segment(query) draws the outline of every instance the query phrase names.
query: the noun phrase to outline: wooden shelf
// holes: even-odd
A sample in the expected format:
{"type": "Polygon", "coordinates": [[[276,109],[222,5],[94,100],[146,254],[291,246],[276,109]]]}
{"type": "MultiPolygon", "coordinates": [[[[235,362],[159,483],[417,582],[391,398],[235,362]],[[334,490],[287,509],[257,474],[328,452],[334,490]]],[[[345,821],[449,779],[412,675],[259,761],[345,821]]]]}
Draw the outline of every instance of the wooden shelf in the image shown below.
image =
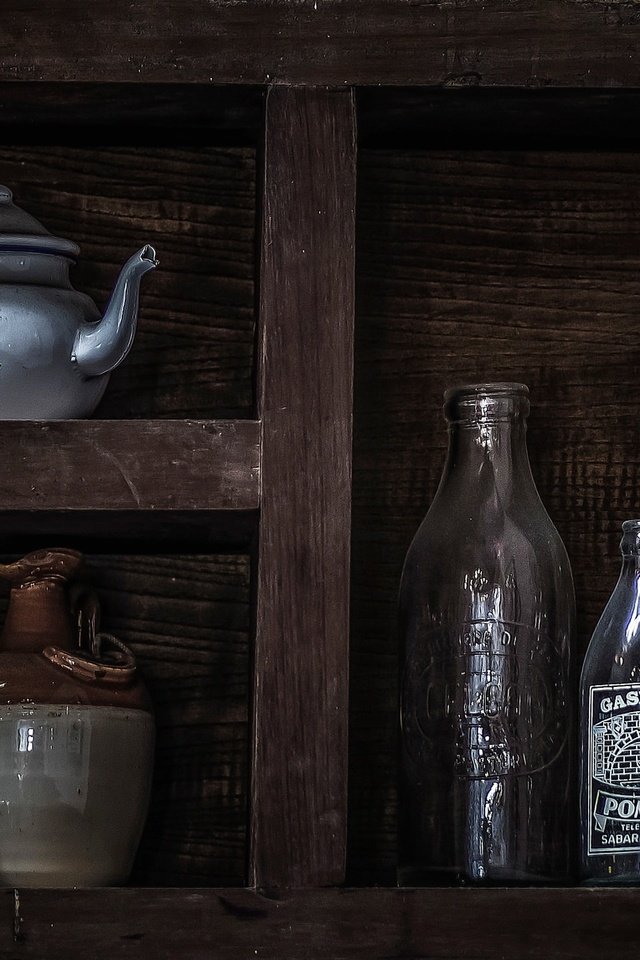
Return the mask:
{"type": "Polygon", "coordinates": [[[107,889],[85,890],[19,890],[17,911],[13,891],[5,891],[0,899],[0,953],[3,957],[66,960],[89,948],[92,960],[187,957],[191,960],[249,960],[327,960],[403,960],[428,957],[443,960],[468,960],[487,957],[514,960],[585,960],[626,956],[636,934],[637,890],[532,888],[510,889],[417,889],[377,888],[296,891],[274,900],[245,889],[107,889]]]}
{"type": "Polygon", "coordinates": [[[599,0],[572,3],[565,0],[494,0],[483,5],[411,4],[390,0],[326,0],[293,5],[290,0],[236,4],[215,0],[184,0],[178,5],[169,0],[132,9],[128,0],[96,0],[91,5],[70,7],[64,0],[52,0],[44,8],[18,0],[5,0],[0,38],[0,77],[8,80],[180,82],[261,84],[265,83],[344,84],[517,85],[528,87],[638,85],[637,57],[640,42],[636,17],[628,4],[613,4],[607,14],[599,0]]]}
{"type": "Polygon", "coordinates": [[[82,536],[105,541],[117,536],[120,544],[148,539],[158,542],[225,543],[244,542],[255,523],[260,501],[260,475],[259,422],[246,420],[188,420],[90,421],[0,421],[0,489],[2,493],[0,528],[4,544],[41,535],[82,536]]]}
{"type": "MultiPolygon", "coordinates": [[[[200,221],[216,227],[215,264],[203,229],[196,231],[197,276],[225,280],[202,287],[198,308],[179,332],[195,328],[202,383],[214,383],[219,341],[239,365],[251,352],[254,291],[258,329],[254,394],[233,407],[235,382],[222,394],[203,390],[199,407],[163,407],[153,391],[142,415],[255,411],[260,420],[128,420],[0,424],[0,536],[6,549],[48,536],[94,550],[253,548],[253,627],[247,845],[249,881],[259,890],[282,891],[276,900],[242,888],[146,888],[6,891],[0,898],[0,956],[57,959],[90,957],[371,960],[429,957],[457,960],[491,956],[522,960],[625,956],[635,939],[635,890],[341,888],[346,855],[347,781],[351,788],[350,843],[367,850],[362,877],[371,884],[377,843],[392,871],[394,824],[388,819],[396,741],[394,676],[381,592],[371,588],[377,548],[394,598],[398,579],[392,567],[412,518],[394,469],[417,453],[434,470],[433,448],[407,442],[410,404],[425,406],[423,367],[410,360],[417,348],[449,371],[444,345],[457,357],[464,331],[475,345],[488,340],[463,324],[472,304],[485,305],[499,356],[513,303],[494,300],[533,264],[513,309],[537,351],[538,321],[529,317],[532,290],[549,340],[569,357],[594,311],[608,317],[622,282],[633,297],[631,282],[597,246],[610,196],[624,209],[607,177],[577,217],[557,220],[566,198],[539,212],[528,191],[519,202],[488,192],[487,172],[441,173],[449,194],[432,185],[406,202],[417,172],[411,161],[390,170],[404,186],[388,196],[380,227],[367,204],[367,161],[360,156],[360,383],[386,400],[372,415],[371,468],[379,491],[387,448],[394,496],[377,510],[389,527],[380,533],[364,510],[355,527],[356,562],[366,574],[356,586],[352,654],[348,651],[355,228],[355,84],[361,146],[440,149],[636,149],[640,34],[632,4],[561,0],[492,0],[484,5],[345,0],[231,4],[222,0],[166,0],[132,11],[128,0],[97,0],[85,7],[53,0],[45,7],[7,0],[0,37],[0,119],[10,144],[61,145],[60,168],[69,147],[97,154],[104,143],[138,148],[115,179],[126,186],[147,142],[189,151],[184,165],[162,157],[171,180],[186,183],[170,200],[174,222],[197,223],[202,196],[209,212],[200,221]],[[260,251],[253,290],[253,151],[230,194],[231,173],[212,177],[210,156],[192,148],[223,142],[258,147],[256,222],[260,251]],[[494,226],[487,237],[487,211],[502,229],[509,217],[529,237],[531,210],[547,228],[547,244],[566,235],[562,250],[511,248],[494,226]],[[367,299],[376,298],[370,341],[383,344],[389,314],[400,319],[381,359],[362,350],[367,299]],[[201,339],[211,303],[236,305],[215,318],[220,330],[245,322],[246,338],[201,339]],[[567,262],[574,270],[559,331],[556,274],[564,286],[567,262]],[[347,773],[348,664],[356,665],[351,693],[352,769],[347,773]],[[409,224],[395,262],[378,242],[380,232],[400,248],[395,220],[409,224]],[[226,220],[209,213],[217,199],[237,228],[230,243],[226,220]],[[496,281],[487,284],[487,248],[496,250],[496,281]],[[402,416],[386,418],[398,382],[402,416]],[[449,201],[463,182],[472,200],[449,201]],[[375,267],[380,254],[391,263],[386,275],[375,267]],[[428,217],[434,236],[415,228],[428,217]],[[434,317],[426,331],[414,317],[434,317]],[[585,209],[594,233],[581,229],[585,209]]],[[[629,345],[609,336],[606,350],[594,346],[579,371],[586,384],[575,424],[556,432],[557,461],[566,459],[566,434],[575,439],[575,473],[584,462],[580,427],[593,387],[609,384],[610,360],[628,359],[629,345]]],[[[183,261],[193,256],[193,236],[177,230],[174,293],[158,295],[158,315],[185,295],[183,261]]],[[[35,152],[23,183],[39,186],[44,204],[64,187],[35,152]]],[[[122,246],[121,217],[96,237],[106,262],[122,246]]],[[[625,432],[617,509],[634,502],[625,432]]],[[[633,268],[633,215],[626,212],[628,245],[617,243],[627,272],[633,268]]],[[[584,500],[600,517],[600,471],[584,500]]],[[[535,174],[531,183],[547,203],[547,179],[535,174]]],[[[164,206],[143,215],[164,230],[164,206]]],[[[621,310],[620,339],[636,329],[621,310]]],[[[624,379],[626,408],[633,413],[633,385],[624,379]]],[[[204,792],[212,788],[199,765],[193,765],[204,792]]],[[[118,187],[116,201],[126,211],[130,197],[118,187]]],[[[196,833],[188,857],[203,856],[196,833]]],[[[411,480],[424,496],[424,471],[411,480]]],[[[102,197],[98,179],[86,194],[102,197]]]]}

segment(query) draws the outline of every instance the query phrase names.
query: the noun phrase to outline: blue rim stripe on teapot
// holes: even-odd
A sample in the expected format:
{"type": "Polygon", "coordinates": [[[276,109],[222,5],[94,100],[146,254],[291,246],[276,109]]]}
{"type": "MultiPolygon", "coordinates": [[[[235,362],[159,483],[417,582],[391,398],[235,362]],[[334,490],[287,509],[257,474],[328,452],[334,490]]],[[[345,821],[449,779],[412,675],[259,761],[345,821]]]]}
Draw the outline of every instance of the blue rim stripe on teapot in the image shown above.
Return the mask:
{"type": "Polygon", "coordinates": [[[0,234],[0,249],[5,252],[23,252],[65,256],[76,260],[79,255],[81,249],[75,242],[61,238],[41,236],[32,236],[12,234],[0,234]]]}

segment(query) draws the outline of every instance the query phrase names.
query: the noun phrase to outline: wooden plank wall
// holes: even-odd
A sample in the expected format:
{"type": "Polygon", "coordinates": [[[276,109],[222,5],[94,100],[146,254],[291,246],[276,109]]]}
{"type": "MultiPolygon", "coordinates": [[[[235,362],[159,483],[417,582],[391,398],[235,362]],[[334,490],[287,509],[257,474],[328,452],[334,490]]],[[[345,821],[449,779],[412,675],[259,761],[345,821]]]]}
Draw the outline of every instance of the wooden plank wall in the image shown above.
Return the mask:
{"type": "MultiPolygon", "coordinates": [[[[88,555],[78,579],[96,589],[101,602],[102,628],[131,645],[153,700],[157,727],[157,745],[150,811],[131,879],[131,884],[180,886],[243,885],[245,876],[247,797],[248,793],[249,567],[248,557],[220,555],[109,555],[88,555]]],[[[0,582],[0,621],[4,617],[9,587],[0,582]]]]}
{"type": "MultiPolygon", "coordinates": [[[[395,596],[404,552],[435,490],[444,455],[445,433],[440,411],[442,390],[455,380],[521,378],[532,388],[530,448],[539,489],[568,546],[575,572],[582,649],[615,580],[620,521],[640,510],[637,495],[638,338],[640,169],[633,153],[421,153],[365,151],[359,169],[358,299],[354,500],[349,868],[352,881],[393,880],[395,857],[395,596]]],[[[128,364],[114,378],[101,412],[104,417],[252,415],[254,152],[188,145],[177,149],[123,145],[100,150],[66,146],[1,146],[0,180],[15,188],[18,199],[54,231],[77,240],[84,248],[75,283],[103,303],[125,252],[144,240],[156,241],[163,266],[144,281],[140,335],[128,364]],[[135,198],[133,218],[124,199],[135,198]],[[184,237],[184,221],[197,223],[184,237]]],[[[150,882],[239,882],[239,846],[227,863],[200,870],[174,846],[173,862],[158,866],[151,842],[137,876],[150,882]]],[[[165,569],[161,564],[138,589],[141,604],[164,587],[165,569]]],[[[238,560],[215,557],[216,579],[238,585],[238,560]]],[[[167,678],[180,658],[174,640],[167,640],[167,678]]],[[[237,592],[238,617],[247,600],[241,588],[237,592]]],[[[237,672],[244,670],[246,651],[238,651],[237,672]]],[[[182,617],[187,628],[198,605],[182,617]]]]}
{"type": "Polygon", "coordinates": [[[245,880],[247,798],[248,794],[249,564],[247,556],[105,556],[88,557],[85,579],[98,590],[104,611],[104,628],[129,643],[138,657],[154,703],[157,726],[157,749],[151,807],[131,882],[144,885],[209,886],[224,883],[242,885],[245,880]]]}

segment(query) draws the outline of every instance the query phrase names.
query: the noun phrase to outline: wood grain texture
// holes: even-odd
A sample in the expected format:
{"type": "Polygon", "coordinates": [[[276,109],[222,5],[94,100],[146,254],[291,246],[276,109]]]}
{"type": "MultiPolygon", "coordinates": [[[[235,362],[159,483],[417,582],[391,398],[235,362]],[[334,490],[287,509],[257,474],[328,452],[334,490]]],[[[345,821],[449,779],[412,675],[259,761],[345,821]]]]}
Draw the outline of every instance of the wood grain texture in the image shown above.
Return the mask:
{"type": "MultiPolygon", "coordinates": [[[[248,766],[249,618],[249,562],[247,557],[210,555],[148,556],[89,555],[78,579],[95,587],[102,605],[102,627],[132,646],[152,697],[157,722],[157,743],[150,811],[131,880],[132,884],[177,885],[242,885],[245,881],[248,766]]],[[[8,587],[1,585],[0,618],[4,617],[8,587]]],[[[116,919],[105,911],[107,925],[116,919]]]]}
{"type": "Polygon", "coordinates": [[[274,888],[337,883],[343,879],[346,837],[349,590],[355,226],[355,118],[351,92],[271,88],[267,100],[260,296],[259,410],[263,426],[262,505],[258,556],[252,777],[250,881],[260,888],[274,888]]]}
{"type": "Polygon", "coordinates": [[[568,548],[576,584],[580,654],[615,583],[619,567],[618,544],[622,519],[640,515],[640,449],[638,445],[640,330],[638,307],[640,295],[640,164],[635,153],[404,153],[364,151],[359,170],[359,236],[354,481],[353,595],[350,823],[351,878],[359,882],[392,881],[395,873],[395,811],[397,653],[395,631],[396,599],[404,554],[434,494],[444,462],[446,431],[441,411],[443,389],[458,382],[521,380],[531,386],[530,455],[538,489],[568,548]]]}
{"type": "Polygon", "coordinates": [[[248,776],[249,622],[249,562],[247,557],[193,556],[116,557],[90,557],[85,578],[97,587],[104,611],[104,627],[130,644],[140,660],[156,712],[157,732],[156,762],[149,815],[131,880],[133,884],[194,885],[241,884],[245,883],[248,776]]]}
{"type": "Polygon", "coordinates": [[[65,145],[64,140],[23,146],[16,143],[10,126],[5,128],[0,150],[0,181],[14,190],[16,202],[42,221],[52,233],[78,242],[82,256],[72,272],[72,283],[104,307],[123,262],[146,241],[155,245],[161,266],[142,282],[138,332],[130,356],[114,373],[96,415],[103,418],[250,417],[253,409],[252,366],[254,330],[255,160],[254,150],[182,145],[177,133],[174,142],[165,130],[165,145],[134,145],[145,125],[129,122],[110,126],[98,141],[82,146],[65,145]]]}
{"type": "Polygon", "coordinates": [[[252,421],[116,421],[80,420],[76,421],[0,421],[0,445],[8,455],[0,461],[0,511],[131,510],[139,511],[170,510],[257,510],[259,505],[260,477],[259,423],[252,421]]]}
{"type": "Polygon", "coordinates": [[[76,0],[52,0],[44,6],[36,0],[5,0],[0,38],[0,77],[8,80],[180,82],[220,83],[373,84],[491,85],[599,87],[613,85],[638,86],[637,58],[640,36],[638,8],[631,0],[489,0],[481,5],[468,0],[453,4],[444,0],[310,0],[237,3],[230,0],[182,0],[178,8],[173,0],[161,0],[133,8],[128,0],[94,0],[90,5],[76,0]]]}
{"type": "Polygon", "coordinates": [[[92,960],[146,960],[174,960],[177,956],[197,960],[244,960],[255,957],[271,960],[473,960],[492,957],[511,960],[600,960],[601,956],[625,957],[635,939],[637,890],[454,889],[388,890],[381,889],[297,891],[281,899],[268,899],[248,890],[220,889],[213,891],[99,889],[67,891],[27,890],[19,891],[18,942],[14,942],[14,891],[0,893],[0,953],[9,960],[82,960],[89,946],[92,960]]]}

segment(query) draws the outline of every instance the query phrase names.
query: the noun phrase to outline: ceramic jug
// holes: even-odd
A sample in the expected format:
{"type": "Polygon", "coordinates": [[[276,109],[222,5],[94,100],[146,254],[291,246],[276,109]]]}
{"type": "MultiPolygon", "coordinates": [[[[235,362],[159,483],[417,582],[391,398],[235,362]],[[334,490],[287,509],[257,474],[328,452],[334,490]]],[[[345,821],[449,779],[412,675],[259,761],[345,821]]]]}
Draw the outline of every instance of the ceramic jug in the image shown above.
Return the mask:
{"type": "Polygon", "coordinates": [[[58,419],[83,418],[91,415],[103,395],[111,371],[126,357],[133,343],[137,320],[140,280],[143,274],[157,266],[155,250],[149,245],[143,246],[123,267],[103,317],[89,297],[72,289],[68,270],[79,254],[79,248],[74,242],[52,236],[35,218],[13,204],[11,190],[0,185],[0,419],[58,419]]]}
{"type": "Polygon", "coordinates": [[[8,886],[89,886],[121,884],[129,875],[146,816],[153,766],[154,724],[149,698],[138,674],[134,656],[123,643],[97,632],[97,608],[92,595],[75,599],[75,627],[65,584],[81,565],[81,554],[63,549],[33,552],[13,564],[0,564],[0,576],[11,583],[9,605],[0,641],[0,884],[8,886]]]}

